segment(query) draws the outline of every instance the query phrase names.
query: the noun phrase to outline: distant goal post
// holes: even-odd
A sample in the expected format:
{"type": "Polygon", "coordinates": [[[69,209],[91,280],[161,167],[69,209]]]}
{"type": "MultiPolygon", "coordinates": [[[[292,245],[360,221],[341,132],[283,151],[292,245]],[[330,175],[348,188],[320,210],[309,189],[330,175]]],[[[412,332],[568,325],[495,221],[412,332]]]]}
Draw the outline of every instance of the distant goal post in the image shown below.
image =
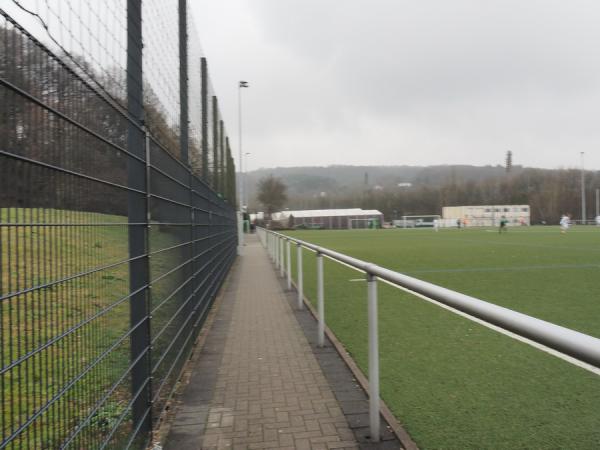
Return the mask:
{"type": "Polygon", "coordinates": [[[434,227],[436,220],[439,225],[442,216],[438,215],[406,215],[401,217],[401,219],[393,221],[393,226],[397,228],[411,228],[430,227],[434,227]]]}
{"type": "Polygon", "coordinates": [[[380,219],[376,218],[348,218],[348,229],[376,229],[381,227],[380,219]]]}

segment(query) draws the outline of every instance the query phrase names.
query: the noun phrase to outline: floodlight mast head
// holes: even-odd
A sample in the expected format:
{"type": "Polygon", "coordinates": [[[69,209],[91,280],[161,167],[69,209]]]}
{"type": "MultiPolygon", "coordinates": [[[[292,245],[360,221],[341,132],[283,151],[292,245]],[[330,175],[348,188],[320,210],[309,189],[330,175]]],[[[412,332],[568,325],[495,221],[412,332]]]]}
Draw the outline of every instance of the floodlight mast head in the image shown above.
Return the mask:
{"type": "Polygon", "coordinates": [[[249,87],[249,85],[247,81],[240,81],[239,83],[239,87],[241,88],[245,88],[249,87]]]}

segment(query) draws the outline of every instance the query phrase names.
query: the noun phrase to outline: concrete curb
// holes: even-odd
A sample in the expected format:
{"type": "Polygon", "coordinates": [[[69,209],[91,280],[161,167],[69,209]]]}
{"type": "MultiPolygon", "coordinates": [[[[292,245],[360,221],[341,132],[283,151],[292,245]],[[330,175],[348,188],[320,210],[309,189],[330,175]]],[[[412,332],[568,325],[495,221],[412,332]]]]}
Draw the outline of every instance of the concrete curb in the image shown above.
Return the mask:
{"type": "Polygon", "coordinates": [[[173,420],[176,416],[179,404],[179,399],[189,382],[192,371],[197,361],[206,342],[208,335],[212,328],[222,303],[223,298],[229,286],[232,272],[235,266],[240,263],[237,257],[230,268],[212,304],[209,309],[207,316],[196,338],[189,356],[183,367],[179,378],[178,385],[161,416],[153,432],[152,438],[148,449],[155,450],[161,450],[165,444],[165,440],[169,434],[173,420]]]}

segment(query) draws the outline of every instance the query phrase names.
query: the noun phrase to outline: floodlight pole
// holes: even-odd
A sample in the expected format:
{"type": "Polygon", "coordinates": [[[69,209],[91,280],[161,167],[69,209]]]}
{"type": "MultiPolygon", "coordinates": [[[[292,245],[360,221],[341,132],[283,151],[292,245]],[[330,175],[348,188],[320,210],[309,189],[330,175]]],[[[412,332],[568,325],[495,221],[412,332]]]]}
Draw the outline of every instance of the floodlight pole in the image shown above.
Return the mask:
{"type": "Polygon", "coordinates": [[[586,224],[586,207],[585,186],[585,182],[584,159],[584,152],[580,152],[581,156],[581,206],[582,224],[586,224]]]}
{"type": "Polygon", "coordinates": [[[597,218],[600,214],[600,189],[597,188],[596,191],[596,216],[597,218]]]}
{"type": "Polygon", "coordinates": [[[244,152],[244,164],[245,170],[243,174],[243,188],[246,198],[244,202],[245,203],[247,209],[249,200],[248,197],[247,178],[248,164],[248,159],[247,157],[251,154],[250,152],[246,152],[245,154],[244,152]]]}
{"type": "MultiPolygon", "coordinates": [[[[238,198],[240,216],[240,220],[244,221],[244,166],[242,156],[242,88],[248,87],[248,81],[240,81],[238,84],[238,133],[239,145],[238,143],[239,156],[238,161],[240,165],[240,174],[239,183],[240,187],[239,190],[240,194],[238,198]]],[[[240,248],[244,245],[244,233],[241,233],[239,239],[240,240],[239,244],[240,248]]]]}

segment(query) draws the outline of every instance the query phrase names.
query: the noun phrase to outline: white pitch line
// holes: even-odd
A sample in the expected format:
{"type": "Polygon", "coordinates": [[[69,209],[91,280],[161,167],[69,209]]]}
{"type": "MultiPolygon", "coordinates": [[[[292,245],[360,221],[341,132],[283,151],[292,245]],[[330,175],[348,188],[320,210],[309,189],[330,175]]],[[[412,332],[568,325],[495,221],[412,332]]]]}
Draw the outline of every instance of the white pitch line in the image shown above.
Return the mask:
{"type": "MultiPolygon", "coordinates": [[[[512,233],[543,233],[560,235],[558,228],[557,228],[553,230],[515,230],[513,229],[509,231],[512,233]]],[[[600,234],[600,229],[592,230],[577,230],[571,229],[565,234],[578,233],[596,233],[600,234]]],[[[487,232],[498,233],[498,229],[486,229],[481,231],[487,232]]]]}
{"type": "MultiPolygon", "coordinates": [[[[463,312],[445,304],[403,287],[383,279],[377,278],[381,281],[391,286],[404,291],[447,310],[453,313],[468,319],[490,329],[524,343],[544,352],[595,374],[600,376],[600,369],[594,366],[584,362],[558,351],[502,328],[482,320],[478,318],[463,312]]],[[[362,273],[366,273],[362,270],[354,267],[346,263],[330,258],[334,261],[362,273]]]]}
{"type": "Polygon", "coordinates": [[[560,269],[581,269],[585,268],[590,269],[596,269],[600,268],[600,263],[594,264],[569,264],[547,265],[512,266],[500,267],[478,267],[454,269],[449,268],[447,269],[429,269],[409,270],[405,272],[408,274],[442,273],[453,273],[476,272],[497,272],[514,271],[560,269]]]}

